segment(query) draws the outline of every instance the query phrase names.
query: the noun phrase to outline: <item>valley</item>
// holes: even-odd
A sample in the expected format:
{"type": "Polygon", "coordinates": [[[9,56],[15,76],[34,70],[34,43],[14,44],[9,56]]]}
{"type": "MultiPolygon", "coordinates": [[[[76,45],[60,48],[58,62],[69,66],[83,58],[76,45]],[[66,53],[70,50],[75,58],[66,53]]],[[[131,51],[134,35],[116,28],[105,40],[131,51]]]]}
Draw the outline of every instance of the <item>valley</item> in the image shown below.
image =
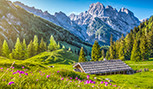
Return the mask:
{"type": "MultiPolygon", "coordinates": [[[[105,6],[100,2],[93,2],[92,4],[88,4],[89,8],[77,14],[72,13],[71,12],[69,16],[66,12],[58,11],[52,14],[47,11],[43,11],[43,8],[39,9],[35,7],[31,7],[22,2],[24,1],[15,0],[14,2],[9,0],[0,0],[0,89],[153,89],[153,19],[153,15],[147,18],[140,21],[133,12],[125,7],[121,8],[120,5],[116,7],[114,4],[105,6]]],[[[62,3],[61,6],[64,5],[64,2],[71,3],[73,4],[71,0],[68,2],[66,1],[57,3],[62,3]]],[[[45,0],[50,4],[52,4],[52,2],[45,0]]],[[[33,0],[26,2],[33,2],[33,0]]],[[[74,1],[76,3],[80,1],[74,1]]],[[[81,5],[84,1],[79,4],[81,5]]],[[[40,1],[43,3],[45,1],[40,1]]]]}

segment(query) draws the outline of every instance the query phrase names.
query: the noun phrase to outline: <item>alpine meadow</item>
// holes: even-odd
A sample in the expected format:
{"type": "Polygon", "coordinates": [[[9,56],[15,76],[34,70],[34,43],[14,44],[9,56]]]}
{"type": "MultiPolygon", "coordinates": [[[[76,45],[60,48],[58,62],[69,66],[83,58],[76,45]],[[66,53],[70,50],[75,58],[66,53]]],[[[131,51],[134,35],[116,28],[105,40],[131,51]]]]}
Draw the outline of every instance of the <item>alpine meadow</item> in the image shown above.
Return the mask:
{"type": "Polygon", "coordinates": [[[88,0],[38,0],[37,2],[34,0],[0,0],[0,89],[153,89],[153,16],[150,14],[153,9],[151,3],[153,2],[148,0],[137,1],[127,1],[117,0],[117,2],[112,0],[88,0]]]}

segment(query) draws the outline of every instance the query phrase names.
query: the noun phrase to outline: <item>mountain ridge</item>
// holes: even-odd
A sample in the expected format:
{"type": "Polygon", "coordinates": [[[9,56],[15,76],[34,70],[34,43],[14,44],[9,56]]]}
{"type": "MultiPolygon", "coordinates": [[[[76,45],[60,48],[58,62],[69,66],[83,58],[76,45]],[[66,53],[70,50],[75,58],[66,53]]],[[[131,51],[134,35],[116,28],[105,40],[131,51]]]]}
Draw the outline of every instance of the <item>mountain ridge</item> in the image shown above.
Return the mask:
{"type": "MultiPolygon", "coordinates": [[[[25,5],[20,2],[14,2],[15,4],[34,14],[39,16],[53,23],[66,29],[76,36],[78,36],[80,39],[90,43],[93,44],[95,40],[97,40],[99,41],[101,45],[109,45],[109,40],[107,40],[111,38],[102,34],[109,34],[116,33],[112,35],[114,36],[114,40],[116,40],[121,37],[121,34],[125,34],[124,35],[136,26],[140,25],[140,21],[135,17],[133,12],[132,12],[126,8],[122,8],[118,11],[114,8],[110,6],[105,7],[102,3],[99,2],[91,4],[88,10],[88,11],[81,12],[79,15],[72,14],[68,16],[64,13],[60,11],[61,12],[57,12],[53,15],[49,14],[47,11],[43,12],[39,9],[35,9],[34,7],[30,7],[25,5]],[[106,29],[112,29],[113,32],[109,32],[109,31],[106,33],[103,31],[98,31],[97,27],[93,27],[97,25],[93,23],[105,23],[103,24],[106,29]],[[99,18],[99,22],[95,22],[95,18],[99,18]],[[100,32],[98,36],[98,39],[97,37],[97,33],[100,32]]],[[[100,29],[103,30],[102,28],[100,29]]],[[[104,26],[100,26],[102,27],[104,26]]]]}

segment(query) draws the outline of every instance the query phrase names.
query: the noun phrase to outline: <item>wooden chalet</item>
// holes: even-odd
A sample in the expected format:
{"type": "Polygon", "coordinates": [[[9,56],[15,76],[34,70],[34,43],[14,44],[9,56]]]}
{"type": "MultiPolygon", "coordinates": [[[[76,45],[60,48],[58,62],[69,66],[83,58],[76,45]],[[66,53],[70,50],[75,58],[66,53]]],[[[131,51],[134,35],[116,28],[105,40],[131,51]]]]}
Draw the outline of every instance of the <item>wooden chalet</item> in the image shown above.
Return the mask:
{"type": "Polygon", "coordinates": [[[102,61],[98,61],[86,62],[76,63],[73,67],[75,68],[74,71],[82,72],[90,74],[99,74],[103,75],[108,74],[133,74],[133,69],[126,64],[120,60],[106,60],[102,61]]]}

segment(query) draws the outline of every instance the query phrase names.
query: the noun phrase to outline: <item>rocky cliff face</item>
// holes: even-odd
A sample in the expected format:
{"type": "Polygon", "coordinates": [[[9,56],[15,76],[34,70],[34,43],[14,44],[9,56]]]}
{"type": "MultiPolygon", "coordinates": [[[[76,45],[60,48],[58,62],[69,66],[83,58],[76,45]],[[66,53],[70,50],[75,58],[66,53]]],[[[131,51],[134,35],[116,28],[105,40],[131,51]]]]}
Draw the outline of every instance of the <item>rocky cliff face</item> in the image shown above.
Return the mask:
{"type": "Polygon", "coordinates": [[[113,29],[124,34],[126,34],[126,32],[128,32],[136,26],[137,26],[141,23],[140,22],[134,15],[131,11],[125,8],[123,8],[118,11],[114,8],[110,6],[105,7],[104,5],[98,2],[97,3],[91,4],[89,10],[81,13],[78,15],[71,14],[70,16],[69,16],[71,20],[76,22],[77,24],[82,25],[88,25],[89,22],[90,24],[90,20],[91,22],[93,18],[97,17],[101,19],[102,21],[108,25],[113,29]]]}
{"type": "Polygon", "coordinates": [[[114,8],[110,6],[105,7],[103,4],[98,2],[96,3],[91,4],[88,11],[82,12],[78,15],[72,14],[69,16],[67,16],[62,12],[55,13],[54,15],[49,14],[47,11],[43,12],[40,10],[33,7],[29,7],[19,2],[15,2],[15,4],[34,14],[39,16],[49,21],[53,22],[53,23],[66,29],[81,39],[90,43],[94,43],[95,39],[99,41],[101,45],[109,45],[109,43],[110,35],[113,34],[114,40],[116,40],[122,35],[120,34],[125,34],[135,27],[136,25],[137,27],[140,23],[140,22],[134,15],[131,11],[125,8],[123,8],[118,11],[114,8]]]}

